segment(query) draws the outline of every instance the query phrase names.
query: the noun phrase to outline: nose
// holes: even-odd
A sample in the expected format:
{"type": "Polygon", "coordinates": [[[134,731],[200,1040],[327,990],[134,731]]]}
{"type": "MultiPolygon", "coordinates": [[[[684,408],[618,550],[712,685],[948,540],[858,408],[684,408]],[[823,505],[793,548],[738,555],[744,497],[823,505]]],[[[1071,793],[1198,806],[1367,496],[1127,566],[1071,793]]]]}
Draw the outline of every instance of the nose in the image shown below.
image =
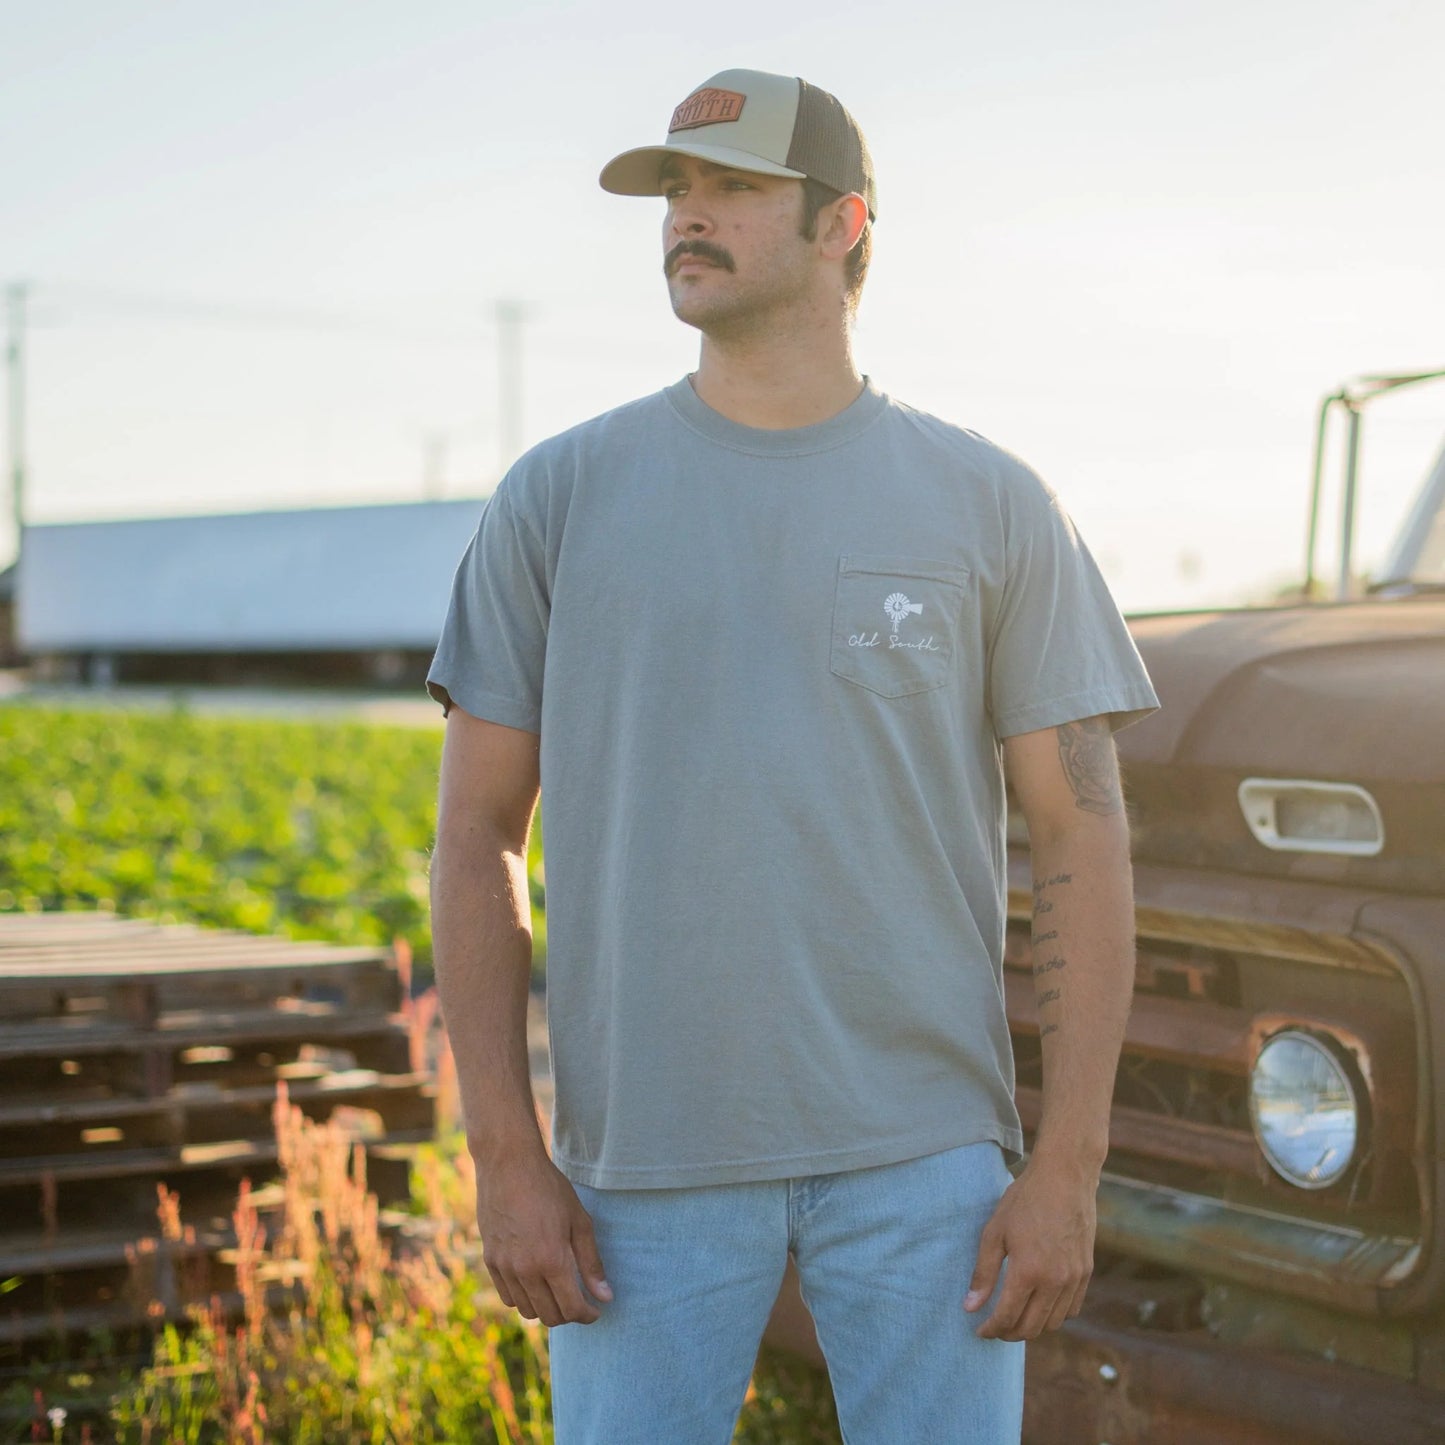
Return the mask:
{"type": "Polygon", "coordinates": [[[700,199],[695,198],[695,187],[672,204],[668,220],[669,230],[676,239],[695,239],[706,235],[712,231],[713,223],[707,209],[700,199]]]}

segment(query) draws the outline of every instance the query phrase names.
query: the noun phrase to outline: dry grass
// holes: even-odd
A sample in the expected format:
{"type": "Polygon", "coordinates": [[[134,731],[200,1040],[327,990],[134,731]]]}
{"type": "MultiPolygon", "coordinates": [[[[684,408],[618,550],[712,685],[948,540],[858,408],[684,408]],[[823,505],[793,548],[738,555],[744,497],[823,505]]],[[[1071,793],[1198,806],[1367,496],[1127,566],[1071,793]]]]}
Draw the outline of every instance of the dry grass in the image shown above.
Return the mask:
{"type": "MultiPolygon", "coordinates": [[[[366,1182],[366,1150],[341,1123],[309,1121],[278,1086],[273,1118],[279,1150],[280,1181],[259,1193],[243,1183],[233,1210],[236,1247],[224,1257],[235,1272],[234,1307],[228,1311],[218,1298],[192,1306],[186,1324],[160,1324],[150,1363],[117,1395],[110,1415],[116,1441],[131,1445],[285,1444],[290,1445],[458,1445],[462,1442],[551,1445],[546,1330],[501,1306],[479,1261],[472,1163],[460,1143],[454,1069],[429,996],[410,1006],[414,1063],[435,1068],[439,1082],[439,1142],[420,1151],[413,1170],[413,1212],[388,1229],[366,1182]]],[[[806,1367],[764,1352],[734,1437],[740,1445],[835,1445],[839,1438],[826,1381],[806,1367]]],[[[161,1190],[159,1243],[132,1259],[134,1285],[159,1316],[166,1311],[152,1293],[162,1252],[172,1250],[182,1292],[197,1285],[183,1273],[189,1238],[174,1194],[161,1190]]],[[[63,1424],[36,1438],[65,1439],[63,1424]]]]}
{"type": "MultiPolygon", "coordinates": [[[[501,1315],[478,1276],[472,1249],[455,1216],[461,1192],[433,1150],[416,1172],[423,1206],[414,1230],[391,1236],[382,1229],[376,1196],[367,1189],[365,1148],[337,1124],[312,1122],[287,1100],[282,1083],[273,1112],[281,1167],[280,1200],[262,1216],[250,1186],[243,1183],[233,1215],[236,1243],[227,1260],[234,1267],[240,1317],[230,1319],[218,1299],[192,1312],[190,1328],[163,1327],[153,1361],[113,1410],[118,1439],[127,1442],[293,1442],[298,1445],[491,1441],[536,1445],[549,1440],[545,1332],[535,1324],[501,1315]]],[[[162,1197],[164,1240],[183,1239],[173,1196],[162,1197]]]]}

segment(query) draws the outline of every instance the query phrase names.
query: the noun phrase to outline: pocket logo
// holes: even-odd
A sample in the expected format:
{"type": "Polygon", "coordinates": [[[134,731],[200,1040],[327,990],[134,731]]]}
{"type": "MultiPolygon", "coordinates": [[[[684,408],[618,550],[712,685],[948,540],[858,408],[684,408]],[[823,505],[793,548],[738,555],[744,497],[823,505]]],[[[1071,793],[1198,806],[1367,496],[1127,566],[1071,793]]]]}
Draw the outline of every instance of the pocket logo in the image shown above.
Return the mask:
{"type": "Polygon", "coordinates": [[[891,621],[891,636],[897,636],[900,623],[910,614],[921,615],[923,608],[922,603],[913,603],[903,592],[896,592],[889,595],[884,602],[884,609],[891,621]]]}
{"type": "Polygon", "coordinates": [[[882,698],[901,698],[943,689],[954,673],[954,657],[969,573],[960,563],[905,554],[841,554],[835,583],[829,663],[832,673],[882,698]]]}

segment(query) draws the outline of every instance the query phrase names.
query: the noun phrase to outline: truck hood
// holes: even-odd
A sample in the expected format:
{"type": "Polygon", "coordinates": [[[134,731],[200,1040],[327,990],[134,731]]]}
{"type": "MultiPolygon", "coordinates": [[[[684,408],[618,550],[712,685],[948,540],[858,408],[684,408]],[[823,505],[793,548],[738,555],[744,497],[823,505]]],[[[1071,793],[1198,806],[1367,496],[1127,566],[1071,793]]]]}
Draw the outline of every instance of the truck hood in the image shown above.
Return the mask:
{"type": "Polygon", "coordinates": [[[1363,882],[1408,890],[1445,884],[1445,827],[1438,820],[1445,815],[1445,599],[1438,596],[1241,611],[1139,616],[1129,625],[1159,694],[1161,711],[1117,735],[1135,820],[1136,855],[1164,861],[1363,882]],[[1249,777],[1352,783],[1367,788],[1382,810],[1387,845],[1378,857],[1348,859],[1275,851],[1254,840],[1237,803],[1238,783],[1249,777]]]}

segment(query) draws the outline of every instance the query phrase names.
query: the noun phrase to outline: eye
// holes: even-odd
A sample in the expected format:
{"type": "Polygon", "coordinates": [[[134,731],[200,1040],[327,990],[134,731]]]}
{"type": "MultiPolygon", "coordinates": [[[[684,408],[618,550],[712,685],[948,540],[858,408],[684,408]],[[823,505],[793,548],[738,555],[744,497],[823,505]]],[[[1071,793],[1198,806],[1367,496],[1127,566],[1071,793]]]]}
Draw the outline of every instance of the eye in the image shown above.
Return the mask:
{"type": "Polygon", "coordinates": [[[660,194],[670,202],[686,192],[686,185],[681,181],[664,182],[660,194]]]}

